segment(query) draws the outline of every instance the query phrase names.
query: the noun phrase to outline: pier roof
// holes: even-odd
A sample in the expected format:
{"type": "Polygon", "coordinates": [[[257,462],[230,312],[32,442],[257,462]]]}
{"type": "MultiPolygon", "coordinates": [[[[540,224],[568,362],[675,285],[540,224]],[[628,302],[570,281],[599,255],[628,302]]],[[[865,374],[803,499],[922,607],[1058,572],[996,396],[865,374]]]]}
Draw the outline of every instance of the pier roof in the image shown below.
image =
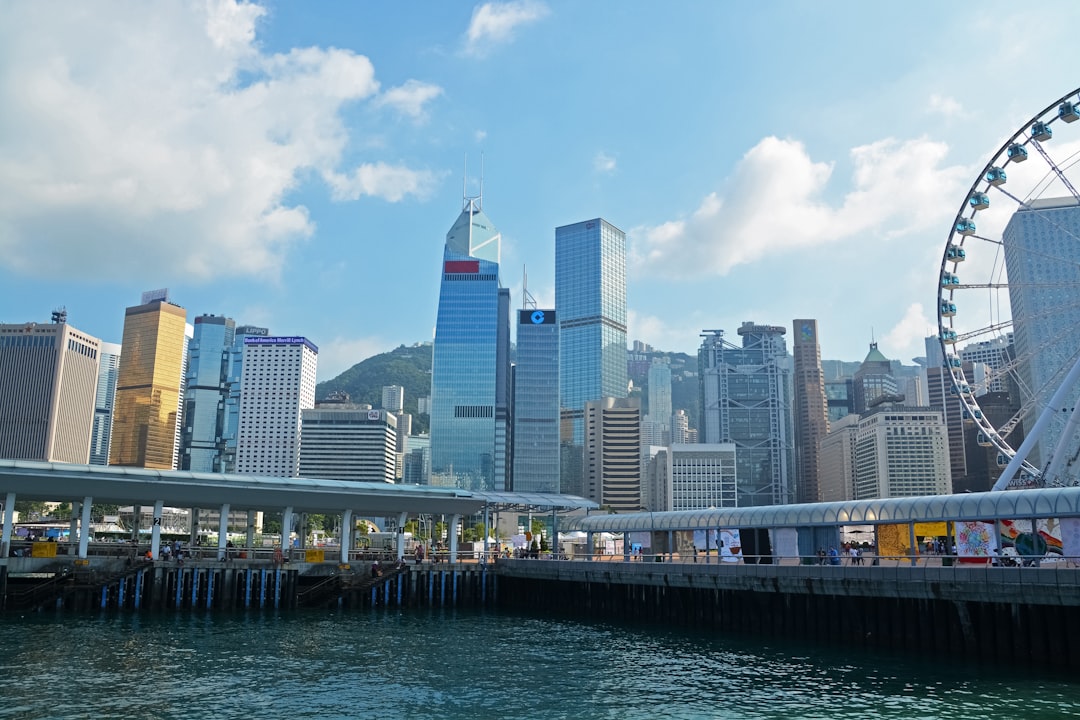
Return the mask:
{"type": "Polygon", "coordinates": [[[700,530],[722,528],[767,528],[860,525],[952,521],[993,521],[999,519],[1024,519],[1080,517],[1080,487],[1033,489],[820,503],[639,513],[575,516],[564,521],[560,528],[569,531],[605,532],[661,530],[700,530]]]}
{"type": "Polygon", "coordinates": [[[13,492],[21,500],[59,501],[92,497],[94,502],[126,504],[152,504],[160,500],[167,505],[208,508],[228,504],[232,510],[261,510],[290,507],[296,512],[340,512],[347,509],[363,514],[428,513],[471,515],[487,507],[501,510],[522,508],[546,511],[596,509],[595,503],[580,497],[553,494],[498,492],[478,492],[445,487],[356,482],[305,477],[287,478],[240,474],[220,474],[110,466],[79,465],[21,460],[0,460],[0,495],[13,492]]]}

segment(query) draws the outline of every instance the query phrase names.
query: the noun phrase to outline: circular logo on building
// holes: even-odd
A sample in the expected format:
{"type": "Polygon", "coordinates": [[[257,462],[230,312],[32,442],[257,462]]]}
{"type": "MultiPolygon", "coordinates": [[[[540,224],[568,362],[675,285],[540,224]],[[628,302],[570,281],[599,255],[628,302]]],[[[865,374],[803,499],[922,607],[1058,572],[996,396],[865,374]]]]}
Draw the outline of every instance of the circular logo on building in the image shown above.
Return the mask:
{"type": "Polygon", "coordinates": [[[531,320],[533,324],[543,324],[544,322],[545,316],[544,312],[540,310],[535,310],[531,316],[531,320]]]}

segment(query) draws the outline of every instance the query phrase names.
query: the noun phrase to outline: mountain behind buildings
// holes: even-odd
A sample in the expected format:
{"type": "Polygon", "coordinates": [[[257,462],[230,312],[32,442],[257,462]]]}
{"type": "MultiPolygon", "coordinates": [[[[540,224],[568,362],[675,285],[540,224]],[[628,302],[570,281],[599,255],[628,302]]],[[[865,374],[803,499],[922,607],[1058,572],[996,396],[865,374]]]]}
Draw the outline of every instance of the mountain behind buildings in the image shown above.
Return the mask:
{"type": "Polygon", "coordinates": [[[418,398],[429,396],[431,390],[432,344],[428,342],[409,346],[401,345],[393,350],[370,357],[354,365],[336,377],[318,384],[316,390],[317,401],[321,401],[333,392],[346,392],[353,402],[370,404],[374,408],[381,407],[382,391],[384,386],[397,385],[404,388],[404,411],[413,415],[413,433],[428,432],[428,416],[418,414],[418,398]]]}

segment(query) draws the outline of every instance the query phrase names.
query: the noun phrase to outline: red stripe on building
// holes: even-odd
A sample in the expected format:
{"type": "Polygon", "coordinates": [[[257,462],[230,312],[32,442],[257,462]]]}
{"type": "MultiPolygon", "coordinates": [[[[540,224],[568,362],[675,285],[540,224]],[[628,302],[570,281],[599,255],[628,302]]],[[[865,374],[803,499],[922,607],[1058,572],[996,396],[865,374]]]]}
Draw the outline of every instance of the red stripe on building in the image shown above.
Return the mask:
{"type": "Polygon", "coordinates": [[[460,260],[458,261],[444,261],[444,273],[479,273],[479,260],[460,260]]]}

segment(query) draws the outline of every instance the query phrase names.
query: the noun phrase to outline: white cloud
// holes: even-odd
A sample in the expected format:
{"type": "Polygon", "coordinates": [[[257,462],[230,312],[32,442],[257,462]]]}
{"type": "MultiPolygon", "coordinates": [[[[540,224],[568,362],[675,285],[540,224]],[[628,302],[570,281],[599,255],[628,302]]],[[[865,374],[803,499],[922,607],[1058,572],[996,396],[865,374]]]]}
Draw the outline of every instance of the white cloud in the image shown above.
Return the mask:
{"type": "Polygon", "coordinates": [[[908,358],[923,355],[925,350],[925,338],[936,333],[936,320],[929,317],[921,303],[916,302],[909,305],[904,315],[895,326],[886,333],[882,340],[885,355],[889,357],[908,358]]]}
{"type": "Polygon", "coordinates": [[[402,85],[385,91],[376,101],[377,105],[394,109],[402,114],[415,119],[421,120],[426,118],[425,105],[443,94],[443,88],[437,85],[422,82],[411,78],[402,85]]]}
{"type": "Polygon", "coordinates": [[[963,109],[960,103],[952,97],[932,94],[928,101],[928,112],[939,114],[947,118],[954,118],[962,116],[963,109]]]}
{"type": "Polygon", "coordinates": [[[599,151],[594,158],[593,165],[595,171],[601,173],[609,173],[614,172],[617,166],[617,162],[615,158],[599,151]]]}
{"type": "Polygon", "coordinates": [[[519,26],[537,21],[548,15],[549,9],[545,4],[536,0],[513,0],[509,2],[488,2],[474,8],[470,24],[466,32],[464,51],[466,55],[484,57],[493,45],[506,43],[513,39],[514,33],[519,26]]]}
{"type": "Polygon", "coordinates": [[[331,380],[354,365],[370,357],[393,349],[396,345],[380,338],[373,337],[357,338],[347,338],[338,336],[327,342],[322,343],[316,342],[319,348],[317,378],[319,382],[331,380]]]}
{"type": "Polygon", "coordinates": [[[477,130],[474,134],[474,138],[476,142],[481,143],[487,138],[487,131],[483,130],[477,130]]]}
{"type": "Polygon", "coordinates": [[[363,164],[347,175],[331,172],[325,173],[324,177],[332,189],[334,200],[354,200],[364,195],[376,196],[392,202],[399,201],[407,195],[428,196],[436,183],[438,175],[429,171],[417,171],[399,166],[391,166],[384,163],[363,164]]]}
{"type": "Polygon", "coordinates": [[[0,263],[17,271],[119,277],[168,270],[201,281],[222,274],[276,274],[289,249],[312,234],[315,226],[305,207],[288,198],[306,177],[325,177],[339,199],[365,194],[394,200],[430,189],[431,174],[373,161],[341,168],[350,139],[340,115],[345,105],[375,98],[380,88],[371,61],[348,50],[311,47],[270,55],[261,50],[255,35],[263,7],[232,0],[215,0],[209,3],[171,4],[120,2],[98,7],[67,5],[62,13],[38,3],[6,4],[0,31],[0,211],[0,263]]]}
{"type": "Polygon", "coordinates": [[[739,163],[724,195],[715,191],[708,194],[691,216],[632,231],[631,261],[636,270],[676,277],[726,275],[732,268],[791,251],[836,243],[850,238],[895,237],[929,229],[948,221],[970,171],[957,166],[940,167],[948,147],[925,139],[902,141],[887,139],[850,150],[853,167],[852,187],[838,204],[830,204],[823,196],[833,173],[833,164],[812,161],[801,143],[768,136],[751,149],[739,163]]]}

